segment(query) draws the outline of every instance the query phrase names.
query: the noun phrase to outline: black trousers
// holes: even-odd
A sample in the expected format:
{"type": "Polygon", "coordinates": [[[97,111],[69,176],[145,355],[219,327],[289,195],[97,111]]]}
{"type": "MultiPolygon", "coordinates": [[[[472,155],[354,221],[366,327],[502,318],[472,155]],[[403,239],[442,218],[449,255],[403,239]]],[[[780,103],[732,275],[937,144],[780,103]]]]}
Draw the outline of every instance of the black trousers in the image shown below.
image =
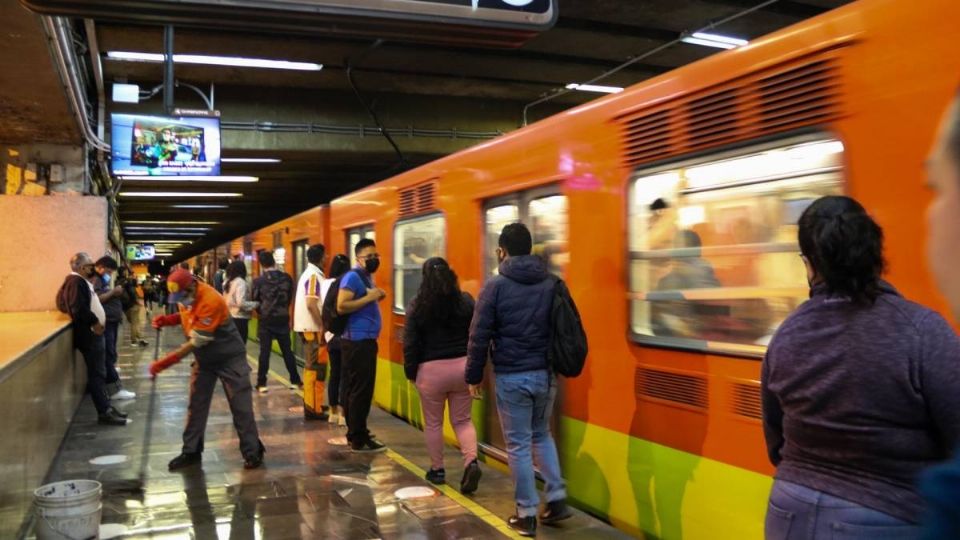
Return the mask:
{"type": "Polygon", "coordinates": [[[327,386],[328,402],[331,407],[337,406],[341,405],[342,385],[341,369],[342,365],[342,349],[338,338],[335,337],[336,343],[335,347],[328,344],[328,353],[330,370],[329,381],[327,386]]]}
{"type": "Polygon", "coordinates": [[[260,352],[258,366],[257,386],[266,386],[270,360],[272,340],[276,340],[280,349],[292,384],[298,385],[302,383],[291,346],[289,323],[274,326],[261,323],[258,327],[258,337],[260,344],[260,352]]]}
{"type": "Polygon", "coordinates": [[[108,390],[112,392],[119,389],[119,375],[115,368],[118,361],[117,343],[121,322],[108,320],[105,325],[105,330],[103,336],[105,347],[105,382],[110,385],[117,387],[108,390]]]}
{"type": "Polygon", "coordinates": [[[249,323],[249,319],[243,318],[238,318],[234,317],[233,320],[236,327],[245,346],[248,340],[249,323]]]}
{"type": "Polygon", "coordinates": [[[348,427],[347,440],[354,447],[365,444],[370,438],[370,433],[367,427],[367,420],[371,407],[375,387],[378,341],[371,339],[357,341],[341,340],[342,360],[341,364],[342,390],[341,402],[345,409],[346,422],[348,427]]]}
{"type": "Polygon", "coordinates": [[[88,342],[79,348],[85,362],[87,370],[87,389],[90,394],[98,414],[105,414],[110,407],[110,400],[107,392],[105,380],[106,374],[105,341],[102,335],[98,336],[94,335],[90,337],[88,342]]]}

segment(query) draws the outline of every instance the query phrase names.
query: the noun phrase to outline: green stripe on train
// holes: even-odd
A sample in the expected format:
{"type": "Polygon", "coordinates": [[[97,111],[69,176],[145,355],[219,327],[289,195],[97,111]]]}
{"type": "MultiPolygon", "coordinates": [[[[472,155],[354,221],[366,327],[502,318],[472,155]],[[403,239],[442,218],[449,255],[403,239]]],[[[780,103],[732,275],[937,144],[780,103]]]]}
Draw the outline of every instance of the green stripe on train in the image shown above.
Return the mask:
{"type": "MultiPolygon", "coordinates": [[[[557,443],[570,497],[579,507],[608,520],[617,527],[631,534],[666,540],[685,540],[762,539],[767,498],[772,484],[770,477],[567,417],[561,417],[557,443]]],[[[406,419],[418,427],[422,427],[422,415],[417,390],[405,378],[402,365],[380,358],[374,400],[383,408],[406,419]]],[[[479,429],[483,416],[483,404],[477,401],[474,405],[474,420],[479,429]]],[[[448,442],[456,443],[450,424],[445,421],[445,437],[448,442]]]]}

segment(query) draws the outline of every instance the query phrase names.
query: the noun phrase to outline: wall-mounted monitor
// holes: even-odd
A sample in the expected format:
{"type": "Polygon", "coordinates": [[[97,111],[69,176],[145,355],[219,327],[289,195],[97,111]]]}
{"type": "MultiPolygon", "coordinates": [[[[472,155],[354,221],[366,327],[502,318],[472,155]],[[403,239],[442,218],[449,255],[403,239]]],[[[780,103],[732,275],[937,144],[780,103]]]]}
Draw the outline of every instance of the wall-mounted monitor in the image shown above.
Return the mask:
{"type": "Polygon", "coordinates": [[[112,173],[117,176],[169,176],[184,175],[219,176],[221,159],[220,119],[216,117],[170,117],[150,116],[115,113],[111,115],[112,173]]]}
{"type": "Polygon", "coordinates": [[[128,244],[126,247],[127,260],[152,260],[155,256],[155,247],[151,244],[128,244]]]}

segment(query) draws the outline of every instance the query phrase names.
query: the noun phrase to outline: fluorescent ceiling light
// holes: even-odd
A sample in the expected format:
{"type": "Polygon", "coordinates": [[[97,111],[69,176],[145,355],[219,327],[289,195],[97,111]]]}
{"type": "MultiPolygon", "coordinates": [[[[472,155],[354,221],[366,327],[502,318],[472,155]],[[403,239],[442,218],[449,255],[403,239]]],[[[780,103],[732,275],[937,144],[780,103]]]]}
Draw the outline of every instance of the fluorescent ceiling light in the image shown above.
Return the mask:
{"type": "Polygon", "coordinates": [[[234,163],[280,163],[282,160],[275,158],[221,158],[221,162],[234,163]]]}
{"type": "Polygon", "coordinates": [[[229,205],[223,204],[212,204],[208,205],[202,204],[175,204],[170,206],[173,208],[192,209],[222,209],[229,208],[229,205]]]}
{"type": "Polygon", "coordinates": [[[206,176],[184,175],[158,175],[154,176],[144,175],[138,175],[134,176],[120,176],[119,178],[124,181],[186,181],[209,182],[236,182],[251,183],[260,181],[258,177],[250,176],[206,176]]]}
{"type": "Polygon", "coordinates": [[[162,220],[158,221],[152,220],[124,220],[122,224],[150,224],[183,225],[216,225],[221,223],[217,221],[166,221],[162,220]]]}
{"type": "Polygon", "coordinates": [[[624,90],[622,87],[607,86],[599,85],[570,83],[566,87],[567,89],[590,92],[605,93],[618,93],[624,90]]]}
{"type": "Polygon", "coordinates": [[[121,191],[118,196],[125,197],[242,197],[242,193],[218,192],[154,192],[150,191],[146,192],[136,191],[121,191]]]}
{"type": "MultiPolygon", "coordinates": [[[[315,63],[240,57],[204,55],[190,54],[173,54],[174,63],[224,66],[307,71],[320,71],[324,65],[315,63]]],[[[125,61],[148,62],[164,62],[164,55],[159,53],[148,53],[125,51],[110,51],[106,53],[107,59],[125,61]]]]}
{"type": "Polygon", "coordinates": [[[697,32],[689,36],[683,38],[682,41],[686,43],[724,49],[731,49],[748,44],[747,40],[721,35],[701,32],[697,32]]]}
{"type": "Polygon", "coordinates": [[[175,245],[179,245],[179,246],[192,244],[194,240],[166,239],[140,239],[132,243],[142,244],[152,244],[159,245],[168,244],[172,246],[175,245]]]}
{"type": "Polygon", "coordinates": [[[154,226],[128,226],[124,225],[124,230],[144,230],[148,231],[153,230],[164,230],[187,231],[208,231],[212,229],[209,227],[186,227],[176,226],[175,228],[154,226]]]}
{"type": "Polygon", "coordinates": [[[187,231],[183,232],[171,231],[152,230],[148,231],[124,231],[125,236],[148,236],[152,235],[165,236],[205,236],[207,232],[201,232],[187,231]]]}

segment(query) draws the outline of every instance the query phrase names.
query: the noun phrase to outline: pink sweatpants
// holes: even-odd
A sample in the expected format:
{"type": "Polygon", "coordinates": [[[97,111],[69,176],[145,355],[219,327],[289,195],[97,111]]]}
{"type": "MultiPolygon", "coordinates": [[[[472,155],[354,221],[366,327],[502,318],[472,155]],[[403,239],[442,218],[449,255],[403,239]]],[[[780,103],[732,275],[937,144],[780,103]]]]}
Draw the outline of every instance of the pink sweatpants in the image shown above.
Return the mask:
{"type": "Polygon", "coordinates": [[[427,447],[433,469],[443,468],[443,421],[445,404],[449,401],[450,411],[450,419],[460,446],[465,466],[477,458],[477,437],[471,418],[472,399],[464,378],[466,362],[466,357],[428,361],[419,366],[415,383],[420,395],[424,418],[424,429],[427,447]]]}

